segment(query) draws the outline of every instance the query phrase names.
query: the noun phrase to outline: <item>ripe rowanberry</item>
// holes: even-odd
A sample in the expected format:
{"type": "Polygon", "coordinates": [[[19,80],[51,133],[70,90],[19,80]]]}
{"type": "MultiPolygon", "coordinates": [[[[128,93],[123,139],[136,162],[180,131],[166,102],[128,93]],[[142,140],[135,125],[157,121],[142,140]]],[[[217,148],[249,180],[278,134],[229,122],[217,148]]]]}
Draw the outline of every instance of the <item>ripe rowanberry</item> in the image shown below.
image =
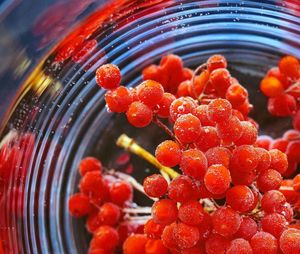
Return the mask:
{"type": "Polygon", "coordinates": [[[170,167],[173,167],[179,164],[181,160],[182,156],[182,152],[179,145],[175,142],[170,140],[167,140],[163,142],[156,148],[155,155],[157,159],[162,165],[170,167]]]}
{"type": "Polygon", "coordinates": [[[122,113],[120,112],[125,112],[127,111],[129,106],[133,101],[131,94],[129,89],[123,86],[119,86],[119,87],[113,90],[110,90],[106,92],[105,97],[106,104],[108,108],[111,112],[122,113]]]}
{"type": "Polygon", "coordinates": [[[217,69],[223,68],[227,68],[227,61],[225,57],[221,55],[212,55],[207,61],[207,67],[209,72],[211,72],[217,69]]]}
{"type": "Polygon", "coordinates": [[[109,251],[113,251],[116,247],[118,243],[119,239],[118,232],[113,228],[109,226],[100,226],[95,232],[92,239],[90,243],[90,248],[93,249],[102,249],[109,252],[109,251]]]}
{"type": "Polygon", "coordinates": [[[175,120],[174,127],[173,126],[175,136],[179,139],[181,143],[186,144],[191,143],[198,139],[201,134],[202,129],[201,128],[201,123],[199,119],[195,116],[189,113],[189,114],[182,115],[175,120]]]}
{"type": "Polygon", "coordinates": [[[147,242],[147,238],[145,235],[137,234],[133,234],[126,239],[123,245],[123,253],[126,254],[133,254],[137,253],[146,254],[145,251],[146,244],[147,242]]]}
{"type": "Polygon", "coordinates": [[[152,108],[158,104],[162,99],[164,94],[164,90],[161,84],[155,81],[151,80],[147,80],[138,85],[137,88],[137,95],[140,101],[151,108],[152,108]]]}
{"type": "Polygon", "coordinates": [[[272,254],[276,254],[278,250],[278,247],[277,240],[274,236],[269,233],[261,231],[262,232],[257,232],[251,239],[250,243],[254,254],[263,254],[267,253],[272,254]]]}
{"type": "Polygon", "coordinates": [[[197,149],[190,149],[183,151],[181,160],[180,165],[181,170],[188,176],[189,176],[197,180],[203,180],[203,178],[206,172],[207,168],[207,160],[204,154],[204,153],[197,149]]]}
{"type": "Polygon", "coordinates": [[[238,230],[240,226],[241,222],[241,218],[239,214],[234,210],[232,208],[226,207],[221,207],[216,210],[212,215],[212,222],[214,231],[219,234],[225,237],[228,237],[234,235],[238,230]]]}
{"type": "Polygon", "coordinates": [[[284,56],[279,62],[279,66],[280,72],[289,77],[292,79],[297,79],[299,76],[300,68],[300,64],[297,58],[296,58],[292,56],[284,56]]]}
{"type": "Polygon", "coordinates": [[[84,175],[88,172],[91,171],[97,171],[102,172],[102,165],[100,161],[96,158],[92,157],[87,157],[83,159],[82,159],[79,164],[79,171],[82,177],[84,175]]]}
{"type": "Polygon", "coordinates": [[[227,120],[231,115],[232,107],[229,101],[228,101],[224,99],[214,99],[216,100],[212,100],[208,105],[208,118],[212,121],[216,123],[222,122],[227,120]]]}
{"type": "Polygon", "coordinates": [[[155,202],[152,207],[152,215],[154,222],[155,222],[162,225],[168,225],[175,221],[176,220],[178,215],[178,211],[177,206],[175,201],[168,199],[162,199],[155,202]]]}
{"type": "Polygon", "coordinates": [[[89,198],[85,195],[81,193],[76,193],[69,198],[68,205],[70,214],[75,217],[81,217],[87,215],[92,209],[89,198]]]}
{"type": "Polygon", "coordinates": [[[156,197],[158,198],[166,194],[166,193],[168,189],[168,184],[164,177],[161,175],[158,174],[154,174],[145,178],[143,184],[144,190],[147,195],[151,197],[156,197]]]}
{"type": "Polygon", "coordinates": [[[284,91],[284,87],[280,81],[277,78],[268,76],[270,77],[266,77],[261,81],[260,86],[261,91],[263,92],[265,96],[270,97],[275,97],[281,95],[284,91]]]}
{"type": "Polygon", "coordinates": [[[230,186],[231,178],[229,170],[225,167],[219,164],[215,165],[213,165],[209,167],[204,177],[204,182],[207,189],[214,194],[221,194],[226,192],[230,186]]]}
{"type": "Polygon", "coordinates": [[[300,253],[300,230],[291,228],[289,228],[282,233],[279,240],[280,248],[284,254],[291,254],[300,253]]]}
{"type": "Polygon", "coordinates": [[[121,80],[121,74],[119,69],[116,65],[110,64],[107,64],[103,65],[96,70],[96,81],[98,85],[105,89],[113,89],[117,88],[120,84],[121,80]]]}
{"type": "Polygon", "coordinates": [[[228,190],[226,193],[226,201],[227,205],[231,206],[234,210],[241,212],[248,212],[252,208],[254,201],[254,197],[253,193],[250,188],[244,185],[236,185],[228,190]]]}
{"type": "Polygon", "coordinates": [[[194,196],[195,191],[194,187],[193,182],[189,177],[184,175],[180,175],[171,181],[168,188],[168,196],[173,200],[177,202],[186,202],[195,198],[195,194],[194,196]]]}
{"type": "Polygon", "coordinates": [[[203,222],[204,218],[204,213],[205,213],[201,204],[197,201],[190,201],[183,203],[179,208],[178,214],[178,218],[184,223],[188,225],[195,226],[199,225],[203,222]]]}
{"type": "Polygon", "coordinates": [[[197,139],[195,143],[197,148],[204,152],[205,152],[210,148],[218,146],[221,144],[221,140],[219,136],[216,128],[211,126],[204,126],[202,129],[202,131],[199,138],[197,139]]]}
{"type": "Polygon", "coordinates": [[[132,198],[133,192],[132,188],[130,184],[124,181],[117,181],[111,184],[109,195],[110,195],[110,197],[111,201],[119,206],[123,206],[124,205],[126,201],[130,201],[132,198]]]}
{"type": "Polygon", "coordinates": [[[137,101],[134,102],[129,105],[128,111],[127,109],[126,114],[129,123],[134,126],[140,128],[148,126],[151,122],[153,118],[153,113],[151,109],[148,106],[141,102],[137,101]]]}

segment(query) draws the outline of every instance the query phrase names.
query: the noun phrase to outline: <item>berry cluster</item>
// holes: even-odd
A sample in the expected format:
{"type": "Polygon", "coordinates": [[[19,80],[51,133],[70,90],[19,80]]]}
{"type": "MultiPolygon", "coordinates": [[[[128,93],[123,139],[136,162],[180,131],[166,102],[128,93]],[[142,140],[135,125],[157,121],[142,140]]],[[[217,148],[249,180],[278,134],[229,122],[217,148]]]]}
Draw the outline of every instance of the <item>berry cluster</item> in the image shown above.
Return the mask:
{"type": "Polygon", "coordinates": [[[286,131],[283,136],[274,140],[270,137],[264,136],[258,139],[258,145],[260,144],[268,149],[276,148],[287,154],[289,162],[289,169],[285,175],[287,177],[292,175],[295,171],[300,160],[300,109],[299,105],[300,91],[300,64],[299,60],[292,56],[285,56],[279,61],[278,66],[270,69],[262,81],[261,80],[260,88],[264,95],[268,97],[268,110],[272,115],[282,117],[293,117],[293,129],[286,131]]]}
{"type": "Polygon", "coordinates": [[[121,209],[125,207],[132,201],[133,192],[132,187],[128,182],[119,179],[107,173],[103,172],[103,168],[101,162],[95,158],[91,157],[86,157],[79,163],[79,172],[81,176],[79,187],[80,192],[72,195],[69,199],[69,211],[71,215],[78,218],[80,217],[87,216],[86,225],[88,232],[92,233],[93,237],[90,243],[90,253],[111,253],[118,248],[130,234],[136,232],[138,228],[138,224],[128,223],[124,220],[124,215],[121,209]]]}
{"type": "MultiPolygon", "coordinates": [[[[121,75],[118,67],[112,64],[103,65],[96,71],[96,80],[99,86],[108,90],[105,96],[108,109],[112,112],[125,113],[130,124],[139,128],[155,123],[169,134],[170,138],[157,146],[155,156],[158,164],[166,168],[178,167],[181,173],[170,174],[171,182],[165,175],[157,174],[151,175],[144,179],[143,186],[145,194],[156,201],[152,205],[151,216],[144,225],[144,234],[133,234],[126,239],[123,245],[123,254],[142,253],[202,253],[213,254],[224,253],[231,254],[300,253],[299,207],[300,201],[300,175],[288,180],[282,178],[295,172],[300,155],[299,140],[299,133],[296,129],[286,132],[283,138],[274,140],[258,135],[259,125],[248,116],[252,106],[249,101],[247,90],[227,71],[227,61],[222,55],[215,55],[193,72],[183,66],[182,61],[178,56],[168,55],[162,59],[159,66],[152,65],[143,70],[144,81],[132,90],[121,85],[121,75]]],[[[279,117],[284,112],[294,112],[286,99],[279,99],[280,103],[270,101],[276,98],[288,95],[289,90],[277,91],[279,85],[272,79],[262,81],[261,90],[270,97],[269,106],[279,117]]],[[[290,71],[295,64],[290,56],[280,61],[280,72],[294,79],[296,71],[290,71]]],[[[88,193],[89,202],[97,203],[100,190],[102,202],[106,192],[98,189],[96,193],[88,193]]],[[[286,89],[297,86],[289,85],[286,89]]]]}

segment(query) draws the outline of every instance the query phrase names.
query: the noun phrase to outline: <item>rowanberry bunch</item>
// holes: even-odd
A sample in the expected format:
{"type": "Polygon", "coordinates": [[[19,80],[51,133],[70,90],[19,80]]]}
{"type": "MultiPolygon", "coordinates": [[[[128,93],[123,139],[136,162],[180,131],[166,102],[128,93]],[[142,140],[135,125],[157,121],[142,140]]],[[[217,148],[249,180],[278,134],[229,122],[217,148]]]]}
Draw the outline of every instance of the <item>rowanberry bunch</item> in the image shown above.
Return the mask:
{"type": "MultiPolygon", "coordinates": [[[[143,74],[144,81],[132,90],[120,85],[121,77],[119,69],[112,64],[101,66],[97,71],[96,81],[100,87],[107,89],[105,98],[108,109],[112,112],[125,113],[129,123],[135,127],[142,128],[152,123],[162,128],[171,137],[157,145],[155,152],[156,163],[164,174],[156,174],[146,177],[143,182],[143,192],[154,201],[151,210],[151,216],[144,221],[143,231],[124,237],[122,248],[124,254],[143,253],[202,253],[213,254],[224,253],[231,254],[300,253],[300,176],[296,175],[291,179],[283,179],[294,174],[300,159],[300,115],[298,99],[300,64],[296,58],[288,56],[281,59],[278,68],[271,69],[261,83],[261,91],[269,97],[268,108],[271,114],[278,116],[293,116],[295,129],[286,132],[283,137],[274,140],[267,136],[258,136],[260,126],[248,115],[253,107],[249,102],[248,91],[228,71],[226,58],[218,54],[211,57],[194,71],[184,67],[180,57],[173,55],[164,56],[159,65],[152,65],[144,69],[143,74]],[[176,166],[179,170],[170,169],[176,166]]],[[[96,160],[89,158],[90,162],[86,163],[82,161],[79,168],[82,176],[79,187],[81,191],[70,198],[70,213],[76,216],[89,215],[88,220],[94,233],[90,246],[90,253],[111,253],[117,249],[121,223],[126,222],[126,216],[121,217],[125,202],[131,203],[132,193],[124,198],[125,187],[115,190],[118,181],[108,184],[100,170],[96,160]],[[97,216],[89,211],[97,207],[97,216]]]]}

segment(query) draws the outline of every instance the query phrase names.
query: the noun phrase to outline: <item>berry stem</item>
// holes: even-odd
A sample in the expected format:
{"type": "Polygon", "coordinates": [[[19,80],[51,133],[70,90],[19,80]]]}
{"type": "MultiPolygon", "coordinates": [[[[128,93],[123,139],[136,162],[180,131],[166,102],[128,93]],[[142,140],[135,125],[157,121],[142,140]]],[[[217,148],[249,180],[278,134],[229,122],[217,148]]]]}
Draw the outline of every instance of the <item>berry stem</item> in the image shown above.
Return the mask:
{"type": "Polygon", "coordinates": [[[174,140],[182,147],[183,147],[182,143],[178,140],[172,131],[162,122],[155,116],[154,115],[153,122],[154,123],[159,127],[162,129],[174,140]]]}
{"type": "MultiPolygon", "coordinates": [[[[196,68],[197,69],[193,72],[192,79],[191,78],[193,92],[197,97],[195,86],[195,78],[197,74],[201,74],[203,71],[207,69],[207,63],[203,63],[205,64],[202,64],[196,68]]],[[[199,101],[205,96],[204,92],[207,86],[207,83],[206,83],[201,94],[198,97],[198,101],[199,101]]]]}
{"type": "Polygon", "coordinates": [[[170,176],[171,179],[173,179],[180,175],[179,174],[179,173],[168,167],[166,167],[159,163],[155,157],[150,153],[136,143],[133,139],[129,137],[125,134],[122,134],[118,139],[116,143],[118,146],[123,148],[135,154],[144,159],[156,167],[162,172],[170,176]]]}
{"type": "Polygon", "coordinates": [[[124,208],[121,210],[125,213],[134,214],[151,214],[151,207],[135,207],[133,208],[124,208]]]}
{"type": "Polygon", "coordinates": [[[300,93],[300,83],[297,82],[287,88],[285,91],[287,93],[292,91],[294,92],[296,91],[292,89],[297,88],[298,88],[298,89],[300,93]]]}

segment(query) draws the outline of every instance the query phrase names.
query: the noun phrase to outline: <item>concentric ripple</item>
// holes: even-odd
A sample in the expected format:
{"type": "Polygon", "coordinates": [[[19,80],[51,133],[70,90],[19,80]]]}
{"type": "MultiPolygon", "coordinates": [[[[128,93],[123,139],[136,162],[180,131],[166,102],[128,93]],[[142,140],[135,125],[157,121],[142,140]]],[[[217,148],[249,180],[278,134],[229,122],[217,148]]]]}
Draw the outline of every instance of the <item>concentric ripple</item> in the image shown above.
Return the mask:
{"type": "MultiPolygon", "coordinates": [[[[259,80],[270,66],[274,65],[283,54],[292,54],[300,58],[300,13],[294,1],[260,1],[218,0],[196,1],[172,0],[157,1],[125,1],[115,12],[112,19],[105,19],[89,38],[98,40],[97,48],[78,64],[68,59],[61,65],[53,64],[55,50],[40,66],[19,94],[2,135],[11,148],[27,134],[35,141],[27,150],[16,153],[13,173],[4,186],[1,208],[3,212],[1,236],[6,253],[87,253],[89,236],[84,227],[84,221],[72,219],[68,214],[67,205],[68,196],[77,191],[78,177],[77,167],[79,160],[86,155],[93,155],[102,159],[105,165],[110,166],[121,150],[115,147],[115,141],[121,133],[127,133],[152,152],[155,146],[162,138],[161,133],[152,126],[142,130],[133,129],[129,127],[123,117],[107,112],[104,102],[104,92],[97,87],[94,77],[95,70],[103,63],[110,62],[119,65],[124,78],[122,82],[128,86],[135,86],[141,81],[140,70],[152,63],[157,63],[162,56],[168,53],[178,54],[184,59],[185,65],[192,68],[197,66],[212,54],[219,53],[227,56],[232,73],[249,89],[252,102],[257,109],[252,115],[262,125],[264,132],[275,136],[290,125],[285,119],[281,121],[270,118],[266,112],[266,102],[257,89],[259,80]],[[25,176],[17,181],[17,176],[24,168],[24,161],[27,161],[25,176]],[[21,191],[13,192],[16,188],[21,191]]],[[[145,174],[143,166],[135,175],[137,180],[145,174]]]]}

